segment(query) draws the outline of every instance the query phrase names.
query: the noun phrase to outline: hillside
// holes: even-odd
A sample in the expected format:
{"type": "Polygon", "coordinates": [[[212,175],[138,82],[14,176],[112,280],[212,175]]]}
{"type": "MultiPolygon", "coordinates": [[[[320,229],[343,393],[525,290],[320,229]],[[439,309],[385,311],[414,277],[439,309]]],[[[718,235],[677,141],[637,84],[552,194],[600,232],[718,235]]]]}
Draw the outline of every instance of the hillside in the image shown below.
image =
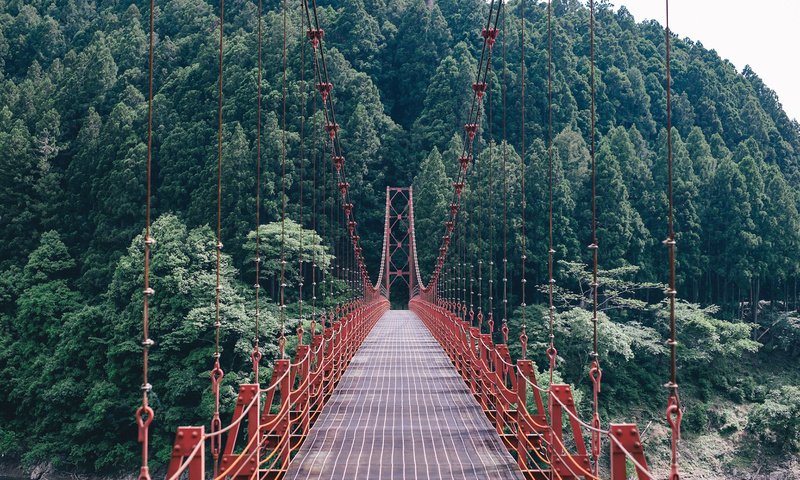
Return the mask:
{"type": "MultiPolygon", "coordinates": [[[[8,385],[0,392],[0,444],[6,461],[31,465],[51,462],[64,471],[112,473],[137,463],[133,416],[140,384],[141,252],[145,189],[148,3],[78,0],[0,1],[0,288],[0,370],[8,385]]],[[[776,95],[748,66],[741,73],[698,40],[674,38],[672,51],[676,218],[680,299],[681,384],[686,410],[682,448],[690,478],[743,478],[744,473],[797,470],[800,447],[800,302],[800,124],[787,118],[776,95]]],[[[366,260],[374,279],[380,261],[385,187],[414,185],[421,268],[426,279],[435,260],[451,182],[456,169],[487,4],[481,0],[347,0],[320,2],[339,122],[366,260]]],[[[637,416],[653,464],[663,469],[667,436],[661,428],[667,371],[661,285],[666,279],[665,250],[660,244],[666,234],[664,30],[657,22],[638,23],[628,12],[601,1],[596,17],[598,213],[603,292],[603,419],[637,416]]],[[[156,1],[154,152],[155,281],[153,379],[158,416],[153,437],[159,463],[167,457],[174,426],[207,420],[212,407],[207,377],[211,354],[214,237],[216,173],[217,4],[201,0],[156,1]]],[[[526,125],[521,126],[519,3],[511,2],[494,61],[483,126],[477,176],[467,197],[466,234],[492,244],[470,245],[471,259],[502,264],[503,208],[508,209],[508,279],[512,344],[519,332],[521,230],[520,147],[524,130],[529,304],[547,302],[538,286],[547,282],[547,35],[544,3],[526,5],[526,125]],[[501,155],[504,130],[508,165],[500,175],[501,155]]],[[[553,99],[558,305],[559,376],[585,392],[589,327],[585,296],[591,212],[589,161],[590,109],[588,10],[577,0],[554,1],[553,99]]],[[[226,409],[236,400],[231,387],[250,375],[256,128],[257,3],[229,0],[225,6],[223,235],[226,409]]],[[[288,39],[288,202],[292,236],[315,225],[321,238],[313,237],[321,268],[341,252],[333,243],[342,230],[334,218],[329,162],[318,141],[320,122],[299,5],[290,4],[288,39]]],[[[280,220],[283,20],[276,1],[265,4],[263,139],[262,224],[280,220]]],[[[535,305],[529,331],[538,365],[545,365],[546,311],[535,305]]],[[[265,314],[266,361],[276,357],[277,308],[270,303],[265,314]]],[[[264,265],[263,289],[275,300],[279,266],[264,265]]],[[[310,271],[299,264],[292,273],[290,301],[297,302],[296,280],[310,271]]],[[[329,304],[342,294],[342,284],[330,281],[329,304]]],[[[264,244],[276,246],[274,231],[264,244]]]]}

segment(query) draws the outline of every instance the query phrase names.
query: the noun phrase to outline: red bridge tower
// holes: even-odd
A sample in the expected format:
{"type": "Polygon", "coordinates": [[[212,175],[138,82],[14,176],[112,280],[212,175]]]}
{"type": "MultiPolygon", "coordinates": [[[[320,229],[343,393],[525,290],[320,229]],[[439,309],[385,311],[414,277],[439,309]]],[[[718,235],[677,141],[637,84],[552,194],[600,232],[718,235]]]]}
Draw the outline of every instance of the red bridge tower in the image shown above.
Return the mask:
{"type": "Polygon", "coordinates": [[[384,277],[386,294],[388,300],[393,285],[397,282],[403,282],[408,288],[410,300],[414,294],[415,280],[416,276],[415,267],[412,231],[413,219],[413,187],[386,187],[386,246],[384,271],[386,273],[384,277]]]}

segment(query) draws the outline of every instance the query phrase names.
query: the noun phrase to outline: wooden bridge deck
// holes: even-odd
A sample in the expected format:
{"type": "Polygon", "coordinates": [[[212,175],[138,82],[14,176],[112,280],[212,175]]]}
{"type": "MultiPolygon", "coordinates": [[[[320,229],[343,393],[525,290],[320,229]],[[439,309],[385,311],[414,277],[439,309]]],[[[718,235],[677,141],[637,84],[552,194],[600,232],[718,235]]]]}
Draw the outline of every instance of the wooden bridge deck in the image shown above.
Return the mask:
{"type": "Polygon", "coordinates": [[[342,379],[290,466],[285,479],[303,479],[334,480],[345,479],[522,479],[521,474],[488,420],[441,348],[418,317],[410,311],[389,311],[380,319],[351,362],[342,379]]]}

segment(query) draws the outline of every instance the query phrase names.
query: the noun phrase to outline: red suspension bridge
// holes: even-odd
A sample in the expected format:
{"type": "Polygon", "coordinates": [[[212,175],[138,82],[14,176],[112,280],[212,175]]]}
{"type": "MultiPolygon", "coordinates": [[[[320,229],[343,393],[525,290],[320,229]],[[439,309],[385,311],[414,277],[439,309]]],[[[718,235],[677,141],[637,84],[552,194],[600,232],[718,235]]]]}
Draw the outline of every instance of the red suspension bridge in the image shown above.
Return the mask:
{"type": "MultiPolygon", "coordinates": [[[[505,2],[490,1],[485,27],[479,32],[483,45],[474,83],[468,117],[463,127],[464,144],[435,264],[426,284],[420,274],[412,188],[387,187],[381,261],[377,279],[373,284],[364,260],[335,110],[334,91],[325,60],[324,30],[319,23],[316,1],[302,1],[301,17],[310,50],[316,94],[321,101],[324,124],[320,135],[330,153],[335,194],[348,241],[338,254],[348,263],[343,275],[353,294],[350,299],[328,308],[318,308],[316,298],[325,288],[317,284],[316,257],[312,259],[312,307],[304,317],[300,282],[300,324],[293,358],[286,352],[286,261],[285,236],[281,231],[280,323],[279,356],[266,383],[260,380],[259,311],[260,245],[256,234],[256,332],[252,355],[254,383],[241,385],[233,412],[220,412],[220,386],[224,373],[219,362],[221,229],[224,0],[220,6],[219,37],[219,133],[218,137],[216,347],[210,377],[216,408],[208,426],[178,427],[166,475],[166,479],[335,479],[368,478],[628,479],[632,474],[641,480],[655,478],[647,463],[639,431],[634,423],[603,423],[597,410],[602,373],[597,352],[598,248],[595,181],[594,36],[594,4],[590,1],[592,77],[591,153],[592,165],[592,287],[594,340],[589,368],[594,412],[588,421],[578,414],[570,385],[552,382],[558,344],[554,332],[552,119],[548,120],[550,207],[548,273],[550,381],[541,387],[533,361],[527,358],[528,340],[525,328],[525,254],[518,259],[522,270],[521,301],[522,332],[518,339],[509,339],[507,267],[508,217],[503,215],[504,247],[501,288],[492,285],[494,262],[488,262],[488,307],[484,315],[483,261],[477,260],[478,300],[473,303],[473,260],[467,258],[466,230],[458,227],[465,189],[487,172],[476,173],[476,145],[488,135],[487,149],[499,149],[504,173],[508,157],[504,127],[502,148],[493,145],[491,128],[485,129],[483,115],[492,116],[491,106],[484,112],[484,97],[492,95],[493,54],[500,39],[504,68],[506,51],[501,29],[506,23],[505,2]],[[390,311],[389,295],[397,284],[408,287],[408,311],[390,311]],[[519,341],[521,357],[512,359],[509,343],[519,341]],[[502,292],[502,306],[496,310],[492,291],[502,292]]],[[[157,415],[149,404],[148,352],[155,342],[149,335],[150,262],[155,241],[150,235],[152,112],[148,121],[147,198],[144,273],[142,406],[135,412],[143,458],[139,479],[150,479],[149,428],[157,415]]],[[[667,184],[669,204],[666,246],[669,252],[670,365],[666,422],[672,430],[671,480],[678,480],[677,446],[681,415],[676,379],[675,278],[675,237],[672,224],[672,158],[670,150],[667,184]]],[[[284,0],[282,183],[284,222],[286,215],[286,21],[288,9],[284,0]]],[[[259,67],[256,184],[261,184],[261,71],[259,67]]],[[[525,98],[525,0],[518,4],[523,65],[519,76],[525,98]]],[[[552,42],[551,9],[548,3],[548,103],[552,109],[552,42]]],[[[150,44],[150,113],[153,95],[153,5],[151,1],[150,44]]],[[[258,61],[261,67],[262,6],[259,0],[258,61]]],[[[525,204],[522,200],[521,249],[525,252],[525,204]]],[[[666,81],[669,85],[669,29],[667,21],[666,81]]],[[[671,127],[669,91],[667,87],[667,132],[671,127]]],[[[520,160],[523,173],[521,189],[525,199],[524,160],[520,160]]],[[[483,198],[476,209],[479,218],[484,216],[483,198]]],[[[525,102],[519,112],[525,129],[525,102]]],[[[504,174],[503,199],[509,195],[504,174]]],[[[525,131],[519,150],[525,153],[525,131]]],[[[316,198],[312,214],[316,228],[316,198]]]]}

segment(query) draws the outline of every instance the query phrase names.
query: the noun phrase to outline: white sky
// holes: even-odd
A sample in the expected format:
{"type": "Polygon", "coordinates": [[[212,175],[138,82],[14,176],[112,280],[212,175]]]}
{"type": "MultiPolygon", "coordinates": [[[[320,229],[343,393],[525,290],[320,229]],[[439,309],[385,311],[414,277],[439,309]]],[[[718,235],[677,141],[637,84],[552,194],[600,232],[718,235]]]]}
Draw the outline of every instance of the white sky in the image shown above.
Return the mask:
{"type": "MultiPolygon", "coordinates": [[[[777,95],[789,117],[800,120],[800,0],[670,0],[670,28],[677,35],[701,42],[704,47],[715,50],[722,57],[732,62],[739,72],[748,64],[777,95]]],[[[663,27],[665,16],[665,0],[611,0],[616,8],[624,4],[638,22],[647,19],[656,19],[663,27]]]]}

